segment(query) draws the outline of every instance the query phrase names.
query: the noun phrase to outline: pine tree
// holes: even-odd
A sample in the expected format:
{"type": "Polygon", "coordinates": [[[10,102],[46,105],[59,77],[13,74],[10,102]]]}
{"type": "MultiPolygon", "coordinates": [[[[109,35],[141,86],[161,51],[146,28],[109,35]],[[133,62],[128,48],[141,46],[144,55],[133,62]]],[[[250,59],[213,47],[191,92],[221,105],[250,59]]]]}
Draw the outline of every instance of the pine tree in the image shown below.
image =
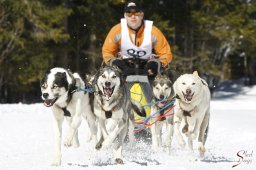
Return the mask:
{"type": "Polygon", "coordinates": [[[6,99],[6,96],[11,93],[16,94],[16,101],[23,97],[15,93],[22,89],[29,91],[31,83],[37,81],[43,75],[43,71],[50,66],[53,55],[52,48],[57,44],[67,40],[70,37],[65,33],[63,23],[63,17],[69,13],[61,3],[56,5],[52,3],[38,0],[31,0],[17,1],[1,0],[0,3],[0,74],[0,98],[10,102],[14,99],[6,99]]]}

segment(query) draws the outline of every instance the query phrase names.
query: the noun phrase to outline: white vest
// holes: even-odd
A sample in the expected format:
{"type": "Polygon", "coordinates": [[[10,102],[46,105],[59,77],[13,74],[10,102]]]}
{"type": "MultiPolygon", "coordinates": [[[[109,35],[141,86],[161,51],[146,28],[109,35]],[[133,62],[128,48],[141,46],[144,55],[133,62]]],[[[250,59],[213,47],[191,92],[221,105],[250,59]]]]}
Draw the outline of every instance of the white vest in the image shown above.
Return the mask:
{"type": "Polygon", "coordinates": [[[126,19],[121,19],[121,52],[124,59],[131,58],[132,58],[132,56],[128,54],[130,53],[139,55],[139,58],[147,60],[152,54],[152,48],[151,33],[153,22],[154,21],[150,21],[146,20],[144,22],[145,27],[144,28],[144,36],[142,44],[139,47],[134,44],[133,43],[130,38],[127,24],[126,19]]]}

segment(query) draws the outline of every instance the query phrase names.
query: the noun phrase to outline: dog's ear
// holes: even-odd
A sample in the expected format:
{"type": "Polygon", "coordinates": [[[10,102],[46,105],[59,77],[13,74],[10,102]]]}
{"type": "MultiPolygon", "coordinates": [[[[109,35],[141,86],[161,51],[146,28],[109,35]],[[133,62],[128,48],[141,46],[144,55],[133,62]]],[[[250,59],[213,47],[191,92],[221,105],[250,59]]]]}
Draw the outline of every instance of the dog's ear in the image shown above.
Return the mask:
{"type": "Polygon", "coordinates": [[[75,83],[76,87],[81,88],[82,85],[80,79],[79,78],[75,78],[75,83]]]}
{"type": "Polygon", "coordinates": [[[94,76],[96,75],[86,74],[85,75],[85,82],[91,84],[92,85],[95,77],[94,76]]]}
{"type": "Polygon", "coordinates": [[[156,75],[155,80],[159,80],[161,77],[160,73],[159,75],[158,73],[157,76],[156,75]]]}
{"type": "Polygon", "coordinates": [[[94,76],[92,83],[93,88],[97,83],[97,79],[99,78],[100,74],[102,74],[104,66],[103,68],[103,66],[101,67],[100,68],[96,73],[94,76]]]}
{"type": "Polygon", "coordinates": [[[198,76],[199,76],[198,72],[196,70],[195,72],[194,70],[193,75],[198,76]]]}
{"type": "Polygon", "coordinates": [[[66,80],[68,76],[72,79],[72,82],[71,82],[73,85],[76,84],[76,81],[72,72],[70,69],[66,69],[67,73],[67,75],[64,71],[64,73],[66,77],[65,76],[66,80]]]}
{"type": "Polygon", "coordinates": [[[158,79],[155,79],[152,84],[153,87],[157,85],[157,81],[156,80],[158,79]]]}
{"type": "Polygon", "coordinates": [[[162,76],[164,80],[169,80],[169,77],[166,75],[164,75],[162,76]]]}
{"type": "Polygon", "coordinates": [[[207,86],[208,88],[208,83],[203,79],[201,77],[201,80],[202,84],[207,86]]]}
{"type": "Polygon", "coordinates": [[[69,92],[73,92],[71,91],[78,89],[76,88],[81,86],[81,83],[79,81],[81,80],[76,80],[76,79],[70,69],[65,70],[67,71],[67,73],[65,72],[62,73],[63,79],[66,79],[68,82],[68,77],[70,77],[72,82],[70,82],[72,83],[68,85],[68,88],[69,92]]]}
{"type": "Polygon", "coordinates": [[[88,81],[90,80],[90,75],[89,74],[85,74],[85,80],[88,81]]]}
{"type": "Polygon", "coordinates": [[[115,65],[112,66],[114,70],[120,72],[118,73],[122,73],[121,69],[117,66],[115,65]]]}
{"type": "Polygon", "coordinates": [[[113,70],[117,73],[119,78],[120,78],[121,84],[119,85],[123,86],[125,82],[125,80],[123,76],[123,72],[118,66],[114,65],[112,66],[111,66],[113,70]]]}
{"type": "Polygon", "coordinates": [[[67,80],[68,82],[67,77],[67,76],[66,72],[59,72],[59,77],[60,75],[61,80],[67,80]]]}

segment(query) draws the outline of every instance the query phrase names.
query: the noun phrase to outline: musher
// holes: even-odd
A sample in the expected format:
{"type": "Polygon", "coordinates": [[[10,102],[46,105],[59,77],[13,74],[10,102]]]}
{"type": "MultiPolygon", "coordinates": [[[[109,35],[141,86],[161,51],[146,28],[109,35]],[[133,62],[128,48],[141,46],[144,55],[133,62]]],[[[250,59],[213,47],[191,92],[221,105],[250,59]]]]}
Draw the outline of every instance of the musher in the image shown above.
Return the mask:
{"type": "Polygon", "coordinates": [[[172,55],[170,46],[168,42],[162,32],[154,25],[153,26],[153,21],[144,20],[144,11],[138,1],[134,0],[129,0],[125,6],[124,13],[124,17],[119,24],[116,25],[111,29],[106,38],[104,44],[102,48],[102,52],[104,63],[108,65],[110,63],[113,65],[117,65],[123,72],[125,76],[135,74],[133,69],[133,56],[136,55],[139,57],[139,66],[142,71],[138,74],[144,74],[148,75],[149,79],[155,77],[157,73],[158,67],[158,63],[151,61],[155,55],[159,58],[161,65],[161,69],[165,69],[172,60],[172,55]]]}

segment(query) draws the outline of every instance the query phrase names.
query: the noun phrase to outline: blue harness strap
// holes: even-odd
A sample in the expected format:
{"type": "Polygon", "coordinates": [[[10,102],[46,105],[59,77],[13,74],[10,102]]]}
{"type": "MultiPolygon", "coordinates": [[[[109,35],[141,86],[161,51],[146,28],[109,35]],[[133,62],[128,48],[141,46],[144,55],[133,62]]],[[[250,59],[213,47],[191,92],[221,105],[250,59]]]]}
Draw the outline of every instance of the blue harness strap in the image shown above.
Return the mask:
{"type": "Polygon", "coordinates": [[[77,91],[82,91],[86,92],[91,93],[95,92],[95,89],[93,88],[79,88],[74,90],[70,93],[79,92],[77,91]]]}
{"type": "Polygon", "coordinates": [[[77,90],[80,91],[84,91],[90,93],[96,92],[95,91],[95,89],[93,88],[81,88],[77,90]]]}

